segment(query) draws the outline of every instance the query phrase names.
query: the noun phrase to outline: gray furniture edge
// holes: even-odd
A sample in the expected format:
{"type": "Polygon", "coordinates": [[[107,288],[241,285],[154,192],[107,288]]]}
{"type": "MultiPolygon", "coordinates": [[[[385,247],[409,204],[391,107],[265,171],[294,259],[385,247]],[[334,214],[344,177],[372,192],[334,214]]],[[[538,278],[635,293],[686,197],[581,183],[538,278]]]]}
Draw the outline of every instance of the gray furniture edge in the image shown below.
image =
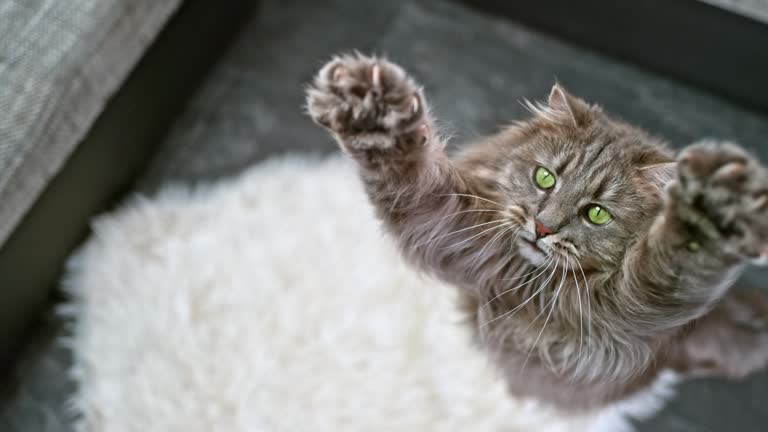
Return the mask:
{"type": "Polygon", "coordinates": [[[50,181],[43,192],[0,249],[0,369],[7,370],[22,344],[26,331],[30,329],[54,295],[56,284],[66,259],[87,233],[90,218],[107,209],[129,189],[157,144],[161,141],[174,116],[178,114],[210,68],[225,51],[227,45],[257,2],[232,0],[217,2],[202,0],[186,0],[181,6],[95,122],[61,170],[50,181]]]}
{"type": "MultiPolygon", "coordinates": [[[[127,7],[119,8],[111,4],[96,5],[89,18],[96,21],[107,21],[90,24],[69,52],[62,53],[66,57],[52,66],[50,71],[29,71],[46,74],[40,82],[32,81],[31,85],[49,88],[43,94],[43,109],[35,116],[33,129],[21,139],[29,142],[18,149],[19,154],[0,176],[0,197],[5,204],[0,207],[0,246],[4,242],[54,174],[59,171],[67,158],[81,141],[95,119],[103,109],[109,98],[116,90],[180,4],[180,0],[127,2],[127,7]]],[[[44,21],[37,25],[37,32],[43,32],[51,23],[44,21]]],[[[17,97],[24,99],[28,94],[22,90],[17,97]]],[[[45,50],[40,55],[49,55],[45,50]]]]}
{"type": "Polygon", "coordinates": [[[768,1],[764,0],[699,0],[719,7],[720,7],[750,18],[768,23],[768,1]]]}

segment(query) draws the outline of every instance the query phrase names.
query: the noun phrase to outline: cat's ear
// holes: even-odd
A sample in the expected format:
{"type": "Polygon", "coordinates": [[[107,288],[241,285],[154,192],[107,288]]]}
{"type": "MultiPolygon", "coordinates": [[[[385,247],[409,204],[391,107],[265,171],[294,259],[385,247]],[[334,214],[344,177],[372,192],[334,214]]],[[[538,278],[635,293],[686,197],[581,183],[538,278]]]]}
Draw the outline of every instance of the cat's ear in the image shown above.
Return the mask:
{"type": "Polygon", "coordinates": [[[539,118],[559,125],[581,127],[588,125],[593,119],[595,114],[600,112],[599,108],[590,106],[589,104],[581,99],[570,94],[559,83],[555,83],[550,92],[547,104],[539,103],[532,103],[526,99],[524,105],[528,110],[539,118]]]}
{"type": "Polygon", "coordinates": [[[565,121],[575,126],[579,127],[584,126],[590,122],[592,118],[592,113],[589,104],[579,98],[574,96],[567,92],[561,84],[555,82],[549,94],[548,103],[550,111],[556,115],[561,122],[565,121]]]}
{"type": "Polygon", "coordinates": [[[670,162],[666,163],[661,163],[652,165],[645,167],[639,169],[640,173],[648,182],[651,185],[660,192],[664,190],[665,186],[677,176],[677,166],[676,162],[670,162]]]}

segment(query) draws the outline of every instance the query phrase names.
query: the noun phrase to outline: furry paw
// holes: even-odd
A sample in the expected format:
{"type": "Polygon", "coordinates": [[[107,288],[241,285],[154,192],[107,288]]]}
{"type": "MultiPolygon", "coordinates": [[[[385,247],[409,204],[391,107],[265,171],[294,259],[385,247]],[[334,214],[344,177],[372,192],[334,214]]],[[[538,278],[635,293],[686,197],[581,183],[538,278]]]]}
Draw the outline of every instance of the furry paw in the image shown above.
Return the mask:
{"type": "Polygon", "coordinates": [[[384,59],[359,55],[347,55],[332,59],[319,72],[307,92],[307,106],[309,114],[316,123],[329,129],[337,135],[347,150],[385,150],[395,148],[404,151],[420,146],[426,141],[428,130],[426,119],[427,110],[421,90],[402,68],[384,59]]]}
{"type": "Polygon", "coordinates": [[[707,142],[690,146],[682,151],[678,159],[678,179],[670,185],[669,191],[674,213],[684,223],[692,229],[693,235],[688,247],[695,251],[705,243],[731,254],[754,260],[758,263],[768,263],[768,171],[754,158],[741,148],[731,144],[707,142]]]}
{"type": "Polygon", "coordinates": [[[763,295],[756,292],[733,292],[727,296],[708,314],[698,320],[693,326],[682,345],[685,350],[683,369],[692,376],[719,376],[738,379],[765,368],[768,363],[768,301],[763,295]]]}

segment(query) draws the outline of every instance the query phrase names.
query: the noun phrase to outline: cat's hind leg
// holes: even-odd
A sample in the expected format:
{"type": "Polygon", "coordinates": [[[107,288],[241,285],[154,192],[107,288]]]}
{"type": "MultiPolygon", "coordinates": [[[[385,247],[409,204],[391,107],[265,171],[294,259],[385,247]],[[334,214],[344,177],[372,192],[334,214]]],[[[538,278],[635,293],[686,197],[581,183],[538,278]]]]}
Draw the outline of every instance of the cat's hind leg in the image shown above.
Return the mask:
{"type": "Polygon", "coordinates": [[[727,295],[706,315],[690,324],[679,343],[673,349],[671,361],[673,368],[686,375],[694,377],[714,376],[738,379],[765,368],[768,363],[768,300],[761,293],[738,291],[734,290],[727,295]]]}

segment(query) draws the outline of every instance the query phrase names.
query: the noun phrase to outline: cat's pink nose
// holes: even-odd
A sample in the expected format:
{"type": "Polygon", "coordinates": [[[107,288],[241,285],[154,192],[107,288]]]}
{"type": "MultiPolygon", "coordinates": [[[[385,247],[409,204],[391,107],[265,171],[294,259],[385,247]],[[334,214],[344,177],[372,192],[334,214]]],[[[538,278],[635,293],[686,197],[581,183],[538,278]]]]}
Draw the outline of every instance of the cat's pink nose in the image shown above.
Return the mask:
{"type": "Polygon", "coordinates": [[[537,219],[534,219],[535,225],[536,235],[537,239],[540,238],[544,237],[548,235],[554,234],[554,231],[545,225],[537,219]]]}

